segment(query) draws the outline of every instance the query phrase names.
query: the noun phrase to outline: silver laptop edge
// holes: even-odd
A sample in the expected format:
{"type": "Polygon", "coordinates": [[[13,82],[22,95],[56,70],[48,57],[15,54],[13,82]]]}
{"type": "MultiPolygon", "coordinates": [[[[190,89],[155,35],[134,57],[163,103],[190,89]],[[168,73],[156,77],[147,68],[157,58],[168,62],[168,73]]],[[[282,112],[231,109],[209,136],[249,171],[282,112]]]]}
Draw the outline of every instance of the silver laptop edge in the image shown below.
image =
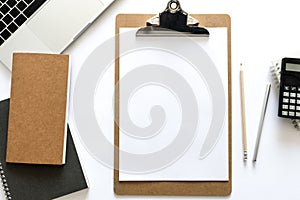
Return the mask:
{"type": "Polygon", "coordinates": [[[11,36],[0,48],[0,62],[10,70],[12,70],[12,56],[13,52],[28,52],[51,53],[61,53],[84,32],[88,29],[93,22],[111,5],[114,0],[48,0],[11,36]]]}

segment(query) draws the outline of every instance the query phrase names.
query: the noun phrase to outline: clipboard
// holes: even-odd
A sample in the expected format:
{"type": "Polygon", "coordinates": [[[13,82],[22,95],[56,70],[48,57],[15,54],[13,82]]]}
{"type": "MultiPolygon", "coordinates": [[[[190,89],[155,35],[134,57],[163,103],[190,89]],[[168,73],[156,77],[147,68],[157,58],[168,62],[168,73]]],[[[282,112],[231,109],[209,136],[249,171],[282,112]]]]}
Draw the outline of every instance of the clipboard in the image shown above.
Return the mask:
{"type": "MultiPolygon", "coordinates": [[[[119,149],[118,151],[119,143],[119,128],[118,124],[119,116],[119,89],[117,88],[115,92],[115,113],[114,134],[114,143],[117,148],[115,148],[114,157],[114,192],[118,195],[145,195],[162,196],[166,195],[171,196],[225,196],[230,195],[232,187],[232,96],[231,89],[232,85],[231,78],[231,20],[229,15],[225,14],[192,14],[191,16],[200,22],[201,26],[208,27],[223,27],[227,28],[228,72],[228,154],[229,158],[228,160],[229,164],[228,169],[229,181],[119,181],[119,149]]],[[[133,28],[144,27],[147,20],[153,18],[154,14],[119,14],[116,18],[116,49],[115,72],[115,85],[119,82],[120,71],[119,48],[119,39],[118,35],[121,28],[133,28]]]]}

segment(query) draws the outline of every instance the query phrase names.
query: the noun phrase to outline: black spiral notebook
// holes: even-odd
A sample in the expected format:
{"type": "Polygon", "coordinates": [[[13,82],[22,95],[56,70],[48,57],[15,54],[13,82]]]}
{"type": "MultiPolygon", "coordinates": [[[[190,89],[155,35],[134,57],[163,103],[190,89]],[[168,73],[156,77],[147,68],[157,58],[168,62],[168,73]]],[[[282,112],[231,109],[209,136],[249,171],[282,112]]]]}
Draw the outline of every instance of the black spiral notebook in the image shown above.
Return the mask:
{"type": "Polygon", "coordinates": [[[5,163],[7,136],[8,123],[9,105],[9,99],[0,102],[0,172],[3,188],[7,199],[18,200],[32,200],[36,199],[41,200],[47,200],[60,197],[74,192],[88,188],[76,150],[70,131],[68,126],[67,137],[66,164],[61,166],[47,165],[39,165],[17,164],[5,163]]]}

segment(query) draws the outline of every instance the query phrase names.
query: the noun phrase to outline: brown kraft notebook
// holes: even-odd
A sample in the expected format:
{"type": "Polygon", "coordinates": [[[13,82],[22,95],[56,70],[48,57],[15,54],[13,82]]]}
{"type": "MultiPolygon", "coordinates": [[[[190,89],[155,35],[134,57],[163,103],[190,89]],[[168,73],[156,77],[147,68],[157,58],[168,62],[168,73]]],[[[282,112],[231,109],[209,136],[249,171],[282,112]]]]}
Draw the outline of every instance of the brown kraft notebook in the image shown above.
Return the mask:
{"type": "Polygon", "coordinates": [[[67,129],[67,107],[68,97],[69,75],[69,55],[22,53],[14,53],[13,58],[12,74],[10,107],[7,144],[6,161],[13,163],[40,164],[46,164],[61,165],[65,163],[65,156],[67,129]]]}

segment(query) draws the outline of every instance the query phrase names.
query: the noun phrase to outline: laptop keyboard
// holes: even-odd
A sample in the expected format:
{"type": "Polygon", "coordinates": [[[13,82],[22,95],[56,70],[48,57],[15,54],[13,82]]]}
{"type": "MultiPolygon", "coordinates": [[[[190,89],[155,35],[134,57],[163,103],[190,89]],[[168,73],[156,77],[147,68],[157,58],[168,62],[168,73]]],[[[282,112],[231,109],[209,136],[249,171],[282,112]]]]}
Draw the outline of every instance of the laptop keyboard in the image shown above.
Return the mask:
{"type": "Polygon", "coordinates": [[[0,46],[26,21],[46,0],[0,0],[0,46]]]}

